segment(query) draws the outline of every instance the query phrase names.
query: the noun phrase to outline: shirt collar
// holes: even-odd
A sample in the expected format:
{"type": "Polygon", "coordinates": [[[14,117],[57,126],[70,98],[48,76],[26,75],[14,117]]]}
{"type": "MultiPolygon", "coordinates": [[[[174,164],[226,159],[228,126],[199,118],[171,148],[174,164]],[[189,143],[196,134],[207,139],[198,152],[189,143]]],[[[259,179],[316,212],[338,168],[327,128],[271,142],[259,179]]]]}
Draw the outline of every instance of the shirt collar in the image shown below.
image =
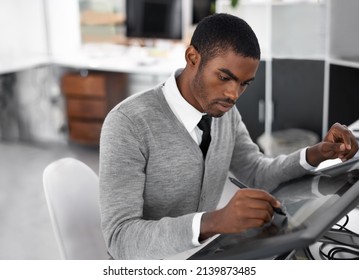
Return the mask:
{"type": "Polygon", "coordinates": [[[196,127],[198,123],[201,119],[204,114],[199,111],[184,99],[179,90],[176,82],[176,78],[182,73],[183,69],[179,69],[173,73],[164,84],[163,90],[165,98],[171,109],[181,123],[185,126],[186,130],[190,133],[196,127]]]}

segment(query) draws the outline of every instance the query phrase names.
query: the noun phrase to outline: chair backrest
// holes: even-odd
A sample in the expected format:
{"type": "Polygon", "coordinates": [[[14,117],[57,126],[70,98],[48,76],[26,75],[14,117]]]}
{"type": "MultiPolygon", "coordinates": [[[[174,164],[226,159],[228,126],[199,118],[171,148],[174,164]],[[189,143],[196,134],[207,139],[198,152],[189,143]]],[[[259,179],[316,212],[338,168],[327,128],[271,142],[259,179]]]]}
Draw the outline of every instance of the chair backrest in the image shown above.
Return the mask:
{"type": "Polygon", "coordinates": [[[100,225],[100,217],[98,193],[99,182],[97,174],[88,166],[84,163],[74,158],[63,158],[53,162],[46,167],[43,173],[43,183],[45,195],[56,240],[58,244],[62,259],[92,259],[96,260],[109,258],[100,225]]]}

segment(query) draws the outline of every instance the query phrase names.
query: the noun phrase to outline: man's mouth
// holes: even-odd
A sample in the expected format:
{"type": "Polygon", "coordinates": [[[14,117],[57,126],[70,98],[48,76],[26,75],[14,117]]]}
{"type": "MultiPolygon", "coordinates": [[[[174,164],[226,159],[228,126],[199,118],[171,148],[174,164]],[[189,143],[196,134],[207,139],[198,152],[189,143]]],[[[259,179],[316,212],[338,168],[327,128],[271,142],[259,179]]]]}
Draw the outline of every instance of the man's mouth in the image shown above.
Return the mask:
{"type": "Polygon", "coordinates": [[[218,106],[221,111],[226,112],[230,110],[234,105],[234,103],[230,102],[232,103],[224,101],[223,101],[219,101],[216,103],[220,106],[218,106]]]}

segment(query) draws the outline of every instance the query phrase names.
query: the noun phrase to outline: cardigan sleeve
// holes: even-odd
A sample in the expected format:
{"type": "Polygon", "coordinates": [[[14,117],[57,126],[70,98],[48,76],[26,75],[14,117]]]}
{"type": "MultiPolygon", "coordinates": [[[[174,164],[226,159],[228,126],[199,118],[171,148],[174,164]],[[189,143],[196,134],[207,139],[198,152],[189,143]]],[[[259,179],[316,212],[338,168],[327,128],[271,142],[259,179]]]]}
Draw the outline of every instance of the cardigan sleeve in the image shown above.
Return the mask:
{"type": "Polygon", "coordinates": [[[146,165],[148,153],[146,146],[141,136],[141,130],[127,117],[118,110],[113,110],[107,116],[102,129],[100,144],[100,204],[103,234],[111,256],[116,259],[161,259],[184,251],[193,248],[192,239],[192,222],[195,212],[177,217],[164,217],[158,220],[143,220],[144,192],[146,177],[146,165]]]}
{"type": "Polygon", "coordinates": [[[238,111],[234,115],[233,122],[235,134],[235,144],[233,154],[231,161],[230,170],[236,177],[246,183],[251,187],[264,189],[268,191],[271,191],[281,183],[304,175],[309,172],[300,165],[300,151],[296,151],[288,155],[280,155],[274,158],[267,157],[260,151],[258,146],[252,140],[245,125],[242,120],[238,111]]]}

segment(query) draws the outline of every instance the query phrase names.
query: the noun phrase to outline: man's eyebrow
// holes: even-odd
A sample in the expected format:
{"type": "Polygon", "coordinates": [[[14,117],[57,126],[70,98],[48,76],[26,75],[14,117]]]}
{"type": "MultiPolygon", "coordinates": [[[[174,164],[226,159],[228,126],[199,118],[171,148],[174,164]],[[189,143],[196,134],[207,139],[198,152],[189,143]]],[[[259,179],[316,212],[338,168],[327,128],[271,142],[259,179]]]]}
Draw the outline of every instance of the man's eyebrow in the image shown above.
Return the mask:
{"type": "MultiPolygon", "coordinates": [[[[230,69],[224,68],[219,68],[218,70],[226,74],[232,78],[234,80],[238,82],[239,80],[240,79],[229,70],[230,69]]],[[[246,81],[242,81],[245,82],[249,82],[254,80],[256,78],[254,77],[246,81]]]]}
{"type": "Polygon", "coordinates": [[[239,78],[235,75],[228,69],[224,68],[219,68],[219,71],[223,72],[232,78],[233,80],[238,81],[239,81],[239,78]]]}

